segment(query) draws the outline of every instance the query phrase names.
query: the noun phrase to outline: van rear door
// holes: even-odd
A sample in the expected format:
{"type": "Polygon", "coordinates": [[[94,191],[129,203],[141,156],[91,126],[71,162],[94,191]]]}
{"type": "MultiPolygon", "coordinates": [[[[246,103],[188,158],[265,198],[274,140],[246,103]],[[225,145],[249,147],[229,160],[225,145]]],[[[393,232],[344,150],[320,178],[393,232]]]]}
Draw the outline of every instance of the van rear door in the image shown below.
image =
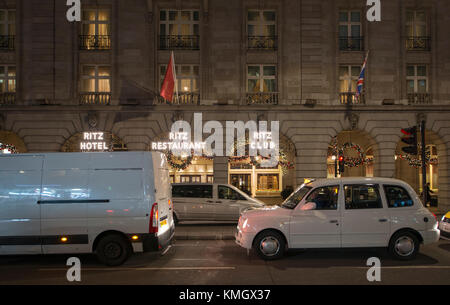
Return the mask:
{"type": "Polygon", "coordinates": [[[165,244],[169,242],[174,230],[173,213],[172,190],[170,181],[168,163],[164,154],[157,152],[152,152],[154,184],[155,186],[155,199],[158,204],[158,235],[160,238],[160,244],[164,246],[165,244]]]}

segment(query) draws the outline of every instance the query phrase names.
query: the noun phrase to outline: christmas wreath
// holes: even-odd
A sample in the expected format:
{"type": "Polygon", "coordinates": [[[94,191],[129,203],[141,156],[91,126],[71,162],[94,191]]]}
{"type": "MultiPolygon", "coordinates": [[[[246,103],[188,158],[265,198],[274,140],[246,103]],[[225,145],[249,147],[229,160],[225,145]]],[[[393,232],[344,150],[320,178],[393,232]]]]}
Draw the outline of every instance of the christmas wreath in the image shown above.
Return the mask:
{"type": "Polygon", "coordinates": [[[365,154],[362,149],[358,144],[348,142],[342,145],[342,147],[338,149],[338,152],[339,156],[344,156],[344,164],[349,167],[357,167],[363,164],[364,163],[368,163],[373,161],[372,159],[368,158],[366,158],[365,154]],[[344,154],[344,150],[349,148],[353,149],[358,153],[358,157],[357,158],[349,157],[345,157],[344,154]]]}
{"type": "Polygon", "coordinates": [[[173,155],[172,151],[169,150],[167,153],[167,159],[170,166],[176,170],[184,170],[192,164],[192,158],[193,160],[192,154],[184,158],[182,157],[177,157],[173,155]]]}
{"type": "Polygon", "coordinates": [[[4,150],[8,150],[11,154],[17,154],[18,152],[16,148],[15,147],[15,146],[7,144],[0,143],[0,152],[1,154],[4,150]]]}

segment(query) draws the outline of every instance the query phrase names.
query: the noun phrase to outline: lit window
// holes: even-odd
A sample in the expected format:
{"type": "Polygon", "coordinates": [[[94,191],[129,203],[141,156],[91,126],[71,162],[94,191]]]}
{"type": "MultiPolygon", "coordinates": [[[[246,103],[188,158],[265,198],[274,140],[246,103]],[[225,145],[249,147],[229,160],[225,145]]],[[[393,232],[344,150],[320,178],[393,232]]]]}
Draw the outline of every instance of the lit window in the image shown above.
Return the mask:
{"type": "Polygon", "coordinates": [[[276,85],[276,66],[272,65],[249,65],[247,71],[247,92],[251,93],[262,92],[277,92],[276,85]]]}
{"type": "Polygon", "coordinates": [[[110,28],[110,11],[106,9],[87,9],[83,11],[82,24],[82,34],[80,38],[80,48],[86,50],[92,50],[111,49],[110,28]]]}
{"type": "Polygon", "coordinates": [[[111,92],[111,68],[108,66],[94,66],[88,65],[90,66],[83,66],[82,70],[82,92],[90,92],[107,93],[111,92]]]}
{"type": "Polygon", "coordinates": [[[14,66],[0,66],[0,93],[15,92],[16,90],[16,67],[14,66]]]}

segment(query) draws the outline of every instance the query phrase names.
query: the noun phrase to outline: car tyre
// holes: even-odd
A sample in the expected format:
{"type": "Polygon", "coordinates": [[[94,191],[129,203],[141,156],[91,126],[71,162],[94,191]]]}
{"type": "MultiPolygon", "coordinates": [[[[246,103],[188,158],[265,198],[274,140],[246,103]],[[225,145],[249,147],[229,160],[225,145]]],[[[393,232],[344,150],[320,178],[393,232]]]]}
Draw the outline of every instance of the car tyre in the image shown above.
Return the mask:
{"type": "Polygon", "coordinates": [[[392,257],[399,260],[410,260],[414,259],[417,255],[420,247],[420,243],[418,239],[415,234],[409,231],[403,231],[397,233],[393,235],[390,241],[388,250],[392,257]]]}
{"type": "Polygon", "coordinates": [[[261,233],[256,237],[254,242],[253,247],[258,256],[265,260],[275,260],[280,258],[284,255],[286,244],[284,237],[279,233],[270,229],[269,231],[265,231],[261,233]]]}
{"type": "Polygon", "coordinates": [[[130,244],[128,240],[121,236],[116,234],[111,234],[103,237],[99,242],[96,248],[96,255],[99,261],[104,264],[108,266],[118,266],[123,264],[129,257],[132,253],[132,249],[130,244]]]}

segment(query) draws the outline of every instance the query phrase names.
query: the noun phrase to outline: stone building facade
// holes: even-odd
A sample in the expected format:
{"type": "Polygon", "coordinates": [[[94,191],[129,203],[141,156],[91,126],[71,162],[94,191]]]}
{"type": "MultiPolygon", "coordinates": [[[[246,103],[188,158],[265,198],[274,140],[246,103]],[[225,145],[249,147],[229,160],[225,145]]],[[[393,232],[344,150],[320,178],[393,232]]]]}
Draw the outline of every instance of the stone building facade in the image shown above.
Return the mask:
{"type": "MultiPolygon", "coordinates": [[[[450,2],[441,0],[382,0],[382,22],[368,22],[365,17],[367,6],[364,0],[82,0],[82,22],[67,22],[65,0],[4,0],[0,4],[0,79],[2,87],[0,106],[0,143],[13,145],[21,152],[62,151],[69,140],[85,131],[99,130],[115,135],[128,150],[148,150],[151,142],[164,137],[174,121],[181,119],[192,122],[194,113],[203,113],[203,121],[252,120],[280,121],[280,134],[293,149],[290,158],[294,168],[280,174],[278,188],[295,187],[306,179],[327,177],[333,174],[329,159],[334,136],[341,143],[357,143],[372,159],[372,167],[349,168],[344,175],[395,177],[408,181],[419,191],[419,170],[401,160],[401,129],[415,125],[426,119],[426,138],[432,155],[438,160],[429,171],[441,211],[450,209],[450,63],[448,31],[450,24],[450,2]],[[164,101],[157,95],[172,50],[175,55],[181,95],[173,101],[164,101]],[[369,51],[363,97],[355,98],[356,82],[368,50],[369,51]]],[[[216,157],[210,169],[215,181],[231,182],[229,159],[216,157]]]]}

